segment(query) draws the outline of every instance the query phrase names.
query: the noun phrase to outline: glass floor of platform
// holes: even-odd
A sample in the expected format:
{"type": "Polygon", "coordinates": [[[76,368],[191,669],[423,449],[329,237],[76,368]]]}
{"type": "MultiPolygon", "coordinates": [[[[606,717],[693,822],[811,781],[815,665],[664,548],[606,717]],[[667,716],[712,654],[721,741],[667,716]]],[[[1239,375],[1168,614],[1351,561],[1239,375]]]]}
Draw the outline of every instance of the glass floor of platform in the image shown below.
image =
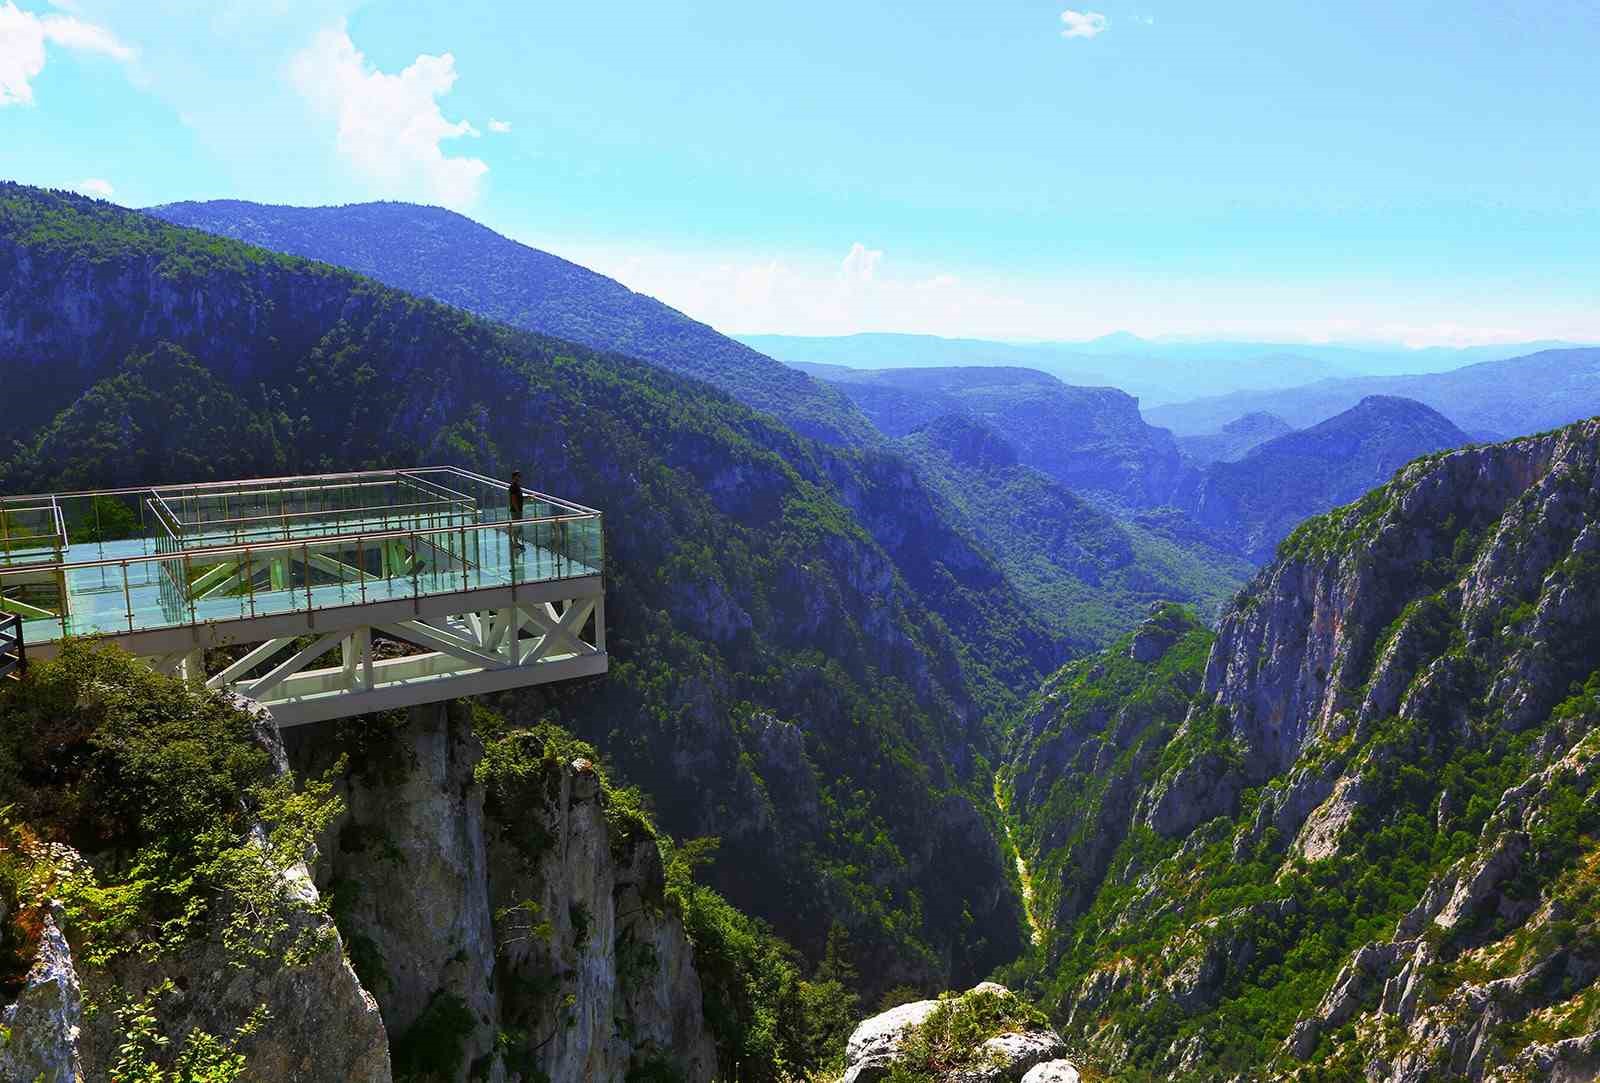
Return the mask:
{"type": "Polygon", "coordinates": [[[212,621],[224,621],[481,589],[594,575],[601,569],[573,557],[525,540],[514,549],[502,527],[492,532],[499,544],[481,546],[467,562],[448,558],[441,567],[394,573],[386,577],[372,574],[340,580],[324,576],[329,581],[297,582],[286,587],[200,597],[180,609],[172,607],[173,584],[148,539],[72,544],[65,554],[67,617],[25,620],[25,637],[32,641],[54,640],[66,635],[114,634],[212,621]],[[128,562],[71,568],[75,563],[104,560],[128,562]]]}

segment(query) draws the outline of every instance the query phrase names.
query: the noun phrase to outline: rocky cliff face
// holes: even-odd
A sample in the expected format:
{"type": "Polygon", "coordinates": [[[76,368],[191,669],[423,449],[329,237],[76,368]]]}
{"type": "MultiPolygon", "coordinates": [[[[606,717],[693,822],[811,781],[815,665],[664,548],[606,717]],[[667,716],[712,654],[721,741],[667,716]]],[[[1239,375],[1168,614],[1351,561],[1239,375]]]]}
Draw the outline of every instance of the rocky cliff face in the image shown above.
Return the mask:
{"type": "Polygon", "coordinates": [[[596,769],[586,762],[544,763],[488,809],[480,768],[485,751],[462,704],[414,708],[402,719],[368,720],[331,732],[291,732],[290,749],[298,769],[318,774],[343,756],[349,768],[340,786],[348,808],[317,866],[317,879],[333,894],[334,911],[392,1038],[397,1074],[434,1070],[445,1075],[527,1083],[540,1079],[620,1079],[647,1064],[666,1064],[687,1081],[711,1079],[717,1054],[701,1014],[701,987],[681,921],[663,900],[664,874],[653,834],[624,835],[608,819],[596,769]]]}
{"type": "Polygon", "coordinates": [[[1312,1062],[1340,1077],[1399,1080],[1590,1078],[1600,1025],[1593,833],[1600,824],[1592,789],[1600,690],[1600,420],[1545,435],[1420,459],[1362,500],[1299,527],[1222,622],[1193,704],[1142,773],[1082,752],[1125,733],[1131,705],[1150,702],[1150,682],[1123,695],[1121,709],[1082,716],[1085,734],[1033,722],[1023,728],[1015,814],[1021,838],[1043,841],[1058,823],[1079,863],[1066,876],[1091,875],[1081,910],[1061,909],[1037,971],[1070,1040],[1082,1040],[1099,1056],[1199,1079],[1240,1070],[1290,1076],[1312,1062]],[[1055,772],[1063,739],[1079,749],[1061,776],[1068,792],[1125,784],[1118,846],[1101,867],[1100,822],[1045,810],[1020,783],[1055,772]]]}

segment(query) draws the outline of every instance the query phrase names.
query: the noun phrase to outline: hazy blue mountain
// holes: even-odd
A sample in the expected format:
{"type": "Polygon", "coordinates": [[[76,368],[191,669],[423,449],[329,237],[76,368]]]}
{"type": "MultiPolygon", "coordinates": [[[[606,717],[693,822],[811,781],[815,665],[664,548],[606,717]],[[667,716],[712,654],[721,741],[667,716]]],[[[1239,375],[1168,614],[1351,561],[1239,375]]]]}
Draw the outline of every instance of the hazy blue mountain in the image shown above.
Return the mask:
{"type": "Polygon", "coordinates": [[[231,200],[169,204],[147,211],[170,222],[245,241],[277,251],[349,268],[383,283],[525,329],[644,360],[674,372],[707,381],[750,406],[772,413],[798,432],[834,443],[859,444],[872,438],[871,430],[840,396],[820,384],[652,298],[569,261],[509,239],[461,215],[440,208],[390,202],[311,208],[274,206],[231,200]]]}
{"type": "Polygon", "coordinates": [[[1209,466],[1197,491],[1183,505],[1200,524],[1235,537],[1254,560],[1269,561],[1277,545],[1301,520],[1351,501],[1388,480],[1399,467],[1423,455],[1471,443],[1470,437],[1437,411],[1415,400],[1386,396],[1368,396],[1351,409],[1310,428],[1281,435],[1254,448],[1237,461],[1218,461],[1209,466]]]}
{"type": "Polygon", "coordinates": [[[1197,463],[1204,464],[1217,461],[1235,461],[1255,447],[1266,441],[1293,431],[1293,427],[1281,418],[1267,412],[1255,412],[1226,423],[1218,433],[1178,437],[1178,444],[1184,455],[1197,463]]]}
{"type": "Polygon", "coordinates": [[[814,364],[873,370],[880,369],[986,366],[1005,366],[1044,369],[1065,380],[1091,384],[1109,383],[1102,359],[1088,343],[1053,350],[1029,344],[899,333],[863,333],[845,336],[738,335],[738,340],[786,363],[805,369],[814,364]]]}
{"type": "Polygon", "coordinates": [[[745,335],[740,340],[790,364],[819,363],[870,369],[993,365],[1043,369],[1069,383],[1115,386],[1139,397],[1147,405],[1247,390],[1288,388],[1330,378],[1447,371],[1477,362],[1514,356],[1565,344],[1544,342],[1492,347],[1410,349],[1396,344],[1341,345],[1149,340],[1122,331],[1085,342],[1005,342],[899,334],[865,334],[836,337],[745,335]]]}
{"type": "Polygon", "coordinates": [[[1306,386],[1272,391],[1241,392],[1145,409],[1147,419],[1183,435],[1216,432],[1225,422],[1251,412],[1271,412],[1297,427],[1309,426],[1353,406],[1367,395],[1392,395],[1414,399],[1433,407],[1479,438],[1513,436],[1537,432],[1600,413],[1600,347],[1552,350],[1480,363],[1443,373],[1320,381],[1306,386]]]}
{"type": "Polygon", "coordinates": [[[1071,386],[1044,372],[1005,366],[879,370],[821,369],[886,436],[899,438],[945,415],[960,414],[985,422],[1016,448],[1019,461],[1040,471],[1070,489],[1132,508],[1166,504],[1184,468],[1172,434],[1147,424],[1140,415],[1137,400],[1116,388],[1071,386]]]}

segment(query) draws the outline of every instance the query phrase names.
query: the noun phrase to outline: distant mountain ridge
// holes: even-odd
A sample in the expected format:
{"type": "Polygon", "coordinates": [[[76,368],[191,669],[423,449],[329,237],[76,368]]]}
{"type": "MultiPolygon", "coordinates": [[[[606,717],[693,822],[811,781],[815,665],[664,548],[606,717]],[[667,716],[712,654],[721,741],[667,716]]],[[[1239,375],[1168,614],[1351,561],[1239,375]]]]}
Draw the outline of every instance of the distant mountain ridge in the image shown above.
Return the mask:
{"type": "Polygon", "coordinates": [[[844,392],[885,436],[899,439],[945,415],[962,414],[992,426],[1017,449],[1019,460],[1074,490],[1134,508],[1166,504],[1183,468],[1177,444],[1170,433],[1144,422],[1136,399],[1117,388],[1068,385],[1050,374],[1031,369],[996,366],[875,370],[813,369],[844,392]]]}
{"type": "Polygon", "coordinates": [[[1184,435],[1213,432],[1232,419],[1254,411],[1270,412],[1301,428],[1350,408],[1367,395],[1391,395],[1414,399],[1440,411],[1468,432],[1504,438],[1540,432],[1600,413],[1600,348],[1585,347],[1544,351],[1469,365],[1446,373],[1329,380],[1298,387],[1271,391],[1244,391],[1144,409],[1146,419],[1184,435]]]}
{"type": "Polygon", "coordinates": [[[524,329],[636,358],[708,382],[750,406],[772,413],[798,432],[835,444],[857,445],[874,440],[870,427],[832,390],[648,296],[562,258],[512,240],[464,216],[440,208],[393,202],[308,208],[221,200],[176,203],[150,208],[145,212],[170,222],[353,270],[388,285],[524,329]]]}
{"type": "Polygon", "coordinates": [[[1333,378],[1443,372],[1474,363],[1572,345],[1567,343],[1537,342],[1503,346],[1410,348],[1391,344],[1326,344],[1149,340],[1123,331],[1082,342],[1009,342],[909,334],[873,333],[831,337],[744,335],[739,340],[790,364],[822,363],[866,369],[981,366],[1026,367],[1045,371],[1070,384],[1112,385],[1139,397],[1147,406],[1246,390],[1281,389],[1333,378]]]}

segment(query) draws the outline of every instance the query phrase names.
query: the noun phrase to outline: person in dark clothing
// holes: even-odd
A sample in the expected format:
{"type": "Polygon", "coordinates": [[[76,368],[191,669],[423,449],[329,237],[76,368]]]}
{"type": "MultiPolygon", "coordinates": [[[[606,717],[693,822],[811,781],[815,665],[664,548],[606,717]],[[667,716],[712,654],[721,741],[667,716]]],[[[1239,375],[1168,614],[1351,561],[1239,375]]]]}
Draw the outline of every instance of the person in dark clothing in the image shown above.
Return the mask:
{"type": "MultiPolygon", "coordinates": [[[[524,515],[524,494],[521,484],[521,476],[520,471],[514,470],[511,475],[508,491],[509,515],[511,520],[521,520],[524,515]]],[[[513,547],[514,556],[520,549],[520,544],[523,540],[522,529],[520,525],[511,526],[511,535],[518,544],[513,547]]]]}
{"type": "Polygon", "coordinates": [[[511,519],[519,519],[523,517],[524,505],[524,494],[521,484],[521,476],[520,471],[514,470],[511,475],[508,494],[511,519]]]}

